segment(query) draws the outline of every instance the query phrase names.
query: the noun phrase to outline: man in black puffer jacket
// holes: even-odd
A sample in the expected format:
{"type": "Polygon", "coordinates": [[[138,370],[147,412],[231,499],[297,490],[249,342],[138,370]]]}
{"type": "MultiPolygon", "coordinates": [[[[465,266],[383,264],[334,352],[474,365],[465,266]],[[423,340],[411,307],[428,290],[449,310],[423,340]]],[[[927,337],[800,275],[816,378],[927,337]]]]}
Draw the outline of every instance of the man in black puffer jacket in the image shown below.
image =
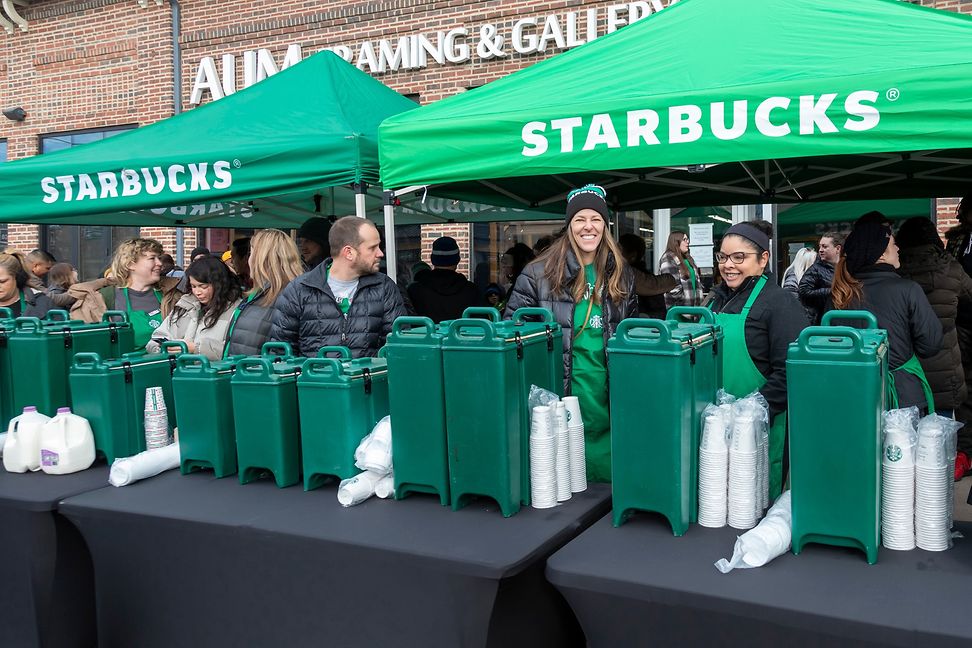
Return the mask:
{"type": "Polygon", "coordinates": [[[394,281],[378,271],[382,255],[379,232],[370,221],[350,216],[336,221],[329,232],[329,242],[332,258],[292,281],[281,294],[276,303],[270,335],[271,340],[289,342],[297,354],[314,357],[322,346],[344,346],[350,349],[354,357],[377,355],[396,318],[406,314],[401,295],[394,281]]]}

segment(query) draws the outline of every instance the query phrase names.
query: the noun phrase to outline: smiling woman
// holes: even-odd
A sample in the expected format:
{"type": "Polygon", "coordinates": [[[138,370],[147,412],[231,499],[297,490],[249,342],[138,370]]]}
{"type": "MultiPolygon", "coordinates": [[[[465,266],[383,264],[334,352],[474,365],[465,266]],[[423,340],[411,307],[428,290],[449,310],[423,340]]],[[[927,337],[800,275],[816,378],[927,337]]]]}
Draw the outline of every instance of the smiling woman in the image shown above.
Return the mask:
{"type": "Polygon", "coordinates": [[[772,425],[770,433],[770,495],[773,499],[780,494],[786,473],[786,407],[787,403],[786,356],[789,345],[807,324],[805,312],[796,298],[767,276],[769,237],[754,224],[738,223],[727,231],[715,256],[723,282],[715,288],[711,307],[724,331],[725,339],[723,350],[724,388],[735,397],[743,397],[758,390],[768,402],[772,425]]]}
{"type": "Polygon", "coordinates": [[[517,279],[507,305],[505,317],[510,318],[515,310],[525,307],[542,307],[551,311],[564,332],[564,364],[565,394],[579,397],[585,430],[588,480],[606,482],[611,480],[610,429],[605,347],[608,339],[623,319],[637,316],[637,298],[632,270],[625,264],[621,252],[607,228],[608,210],[604,189],[594,185],[587,185],[568,194],[566,215],[567,229],[537,260],[527,266],[517,279]]]}

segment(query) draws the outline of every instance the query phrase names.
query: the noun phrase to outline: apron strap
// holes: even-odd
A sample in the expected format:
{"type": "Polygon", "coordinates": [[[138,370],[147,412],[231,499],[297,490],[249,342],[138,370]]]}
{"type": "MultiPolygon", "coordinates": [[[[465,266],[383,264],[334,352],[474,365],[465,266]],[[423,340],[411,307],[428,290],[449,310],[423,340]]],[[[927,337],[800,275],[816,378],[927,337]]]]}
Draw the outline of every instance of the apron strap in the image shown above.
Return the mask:
{"type": "Polygon", "coordinates": [[[906,362],[897,368],[888,372],[886,394],[890,404],[890,409],[897,409],[899,405],[898,395],[895,380],[895,372],[902,371],[916,377],[920,382],[926,401],[929,414],[934,413],[935,409],[933,393],[918,358],[913,354],[906,362]]]}

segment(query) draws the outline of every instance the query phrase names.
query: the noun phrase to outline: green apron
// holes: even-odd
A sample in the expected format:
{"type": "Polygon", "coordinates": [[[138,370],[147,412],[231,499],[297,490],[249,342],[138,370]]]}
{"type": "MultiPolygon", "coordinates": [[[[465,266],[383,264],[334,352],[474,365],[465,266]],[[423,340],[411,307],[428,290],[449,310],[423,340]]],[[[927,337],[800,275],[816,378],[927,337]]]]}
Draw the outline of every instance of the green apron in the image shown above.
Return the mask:
{"type": "Polygon", "coordinates": [[[239,317],[244,309],[257,297],[263,294],[262,290],[253,293],[240,303],[235,310],[229,326],[224,344],[224,349],[221,358],[226,359],[229,354],[229,350],[233,333],[239,317]]]}
{"type": "MultiPolygon", "coordinates": [[[[765,276],[760,276],[740,314],[716,313],[716,320],[723,328],[725,338],[722,349],[724,387],[727,392],[738,398],[744,397],[761,388],[766,383],[766,379],[754,364],[748,350],[745,337],[745,323],[751,308],[766,282],[765,276]]],[[[769,497],[771,502],[781,494],[783,481],[782,468],[783,451],[786,438],[786,413],[782,412],[772,420],[769,432],[769,461],[770,465],[769,486],[769,497]]]]}
{"type": "Polygon", "coordinates": [[[153,332],[160,326],[163,320],[161,312],[161,304],[163,299],[163,295],[161,291],[156,289],[154,293],[159,302],[159,308],[154,314],[150,314],[143,311],[136,311],[132,309],[127,287],[123,289],[126,302],[126,308],[133,332],[135,348],[140,349],[144,348],[150,340],[153,332]]]}
{"type": "Polygon", "coordinates": [[[895,373],[899,371],[911,374],[917,378],[921,384],[927,404],[929,414],[935,413],[935,408],[933,394],[922,367],[917,357],[913,354],[910,359],[897,368],[889,371],[886,386],[886,396],[888,409],[896,409],[899,407],[898,402],[898,395],[895,383],[895,373]]]}
{"type": "Polygon", "coordinates": [[[589,265],[584,268],[589,287],[585,298],[576,304],[573,318],[575,333],[572,345],[571,394],[578,397],[585,429],[585,438],[587,477],[591,482],[611,482],[611,448],[607,372],[603,333],[604,325],[601,306],[593,302],[593,292],[596,281],[593,265],[589,265]]]}
{"type": "MultiPolygon", "coordinates": [[[[695,297],[697,288],[697,276],[695,270],[686,258],[683,262],[687,268],[689,273],[692,290],[692,298],[693,302],[695,301],[695,297]]],[[[693,306],[696,304],[692,304],[688,304],[693,306]]]]}

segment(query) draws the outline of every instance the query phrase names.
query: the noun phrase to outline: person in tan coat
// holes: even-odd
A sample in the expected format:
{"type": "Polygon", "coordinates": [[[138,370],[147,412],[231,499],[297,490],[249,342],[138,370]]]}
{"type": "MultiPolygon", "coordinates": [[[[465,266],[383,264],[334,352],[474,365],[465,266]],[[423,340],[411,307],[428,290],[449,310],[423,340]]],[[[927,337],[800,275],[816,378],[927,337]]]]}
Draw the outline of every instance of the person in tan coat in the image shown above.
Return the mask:
{"type": "Polygon", "coordinates": [[[178,278],[161,277],[161,263],[162,245],[151,239],[136,238],[125,241],[117,248],[112,262],[110,278],[75,284],[69,288],[68,294],[76,300],[71,309],[71,318],[91,323],[100,322],[106,310],[125,310],[134,330],[136,348],[144,347],[151,337],[152,332],[159,326],[178,301],[182,293],[177,290],[178,278]]]}

